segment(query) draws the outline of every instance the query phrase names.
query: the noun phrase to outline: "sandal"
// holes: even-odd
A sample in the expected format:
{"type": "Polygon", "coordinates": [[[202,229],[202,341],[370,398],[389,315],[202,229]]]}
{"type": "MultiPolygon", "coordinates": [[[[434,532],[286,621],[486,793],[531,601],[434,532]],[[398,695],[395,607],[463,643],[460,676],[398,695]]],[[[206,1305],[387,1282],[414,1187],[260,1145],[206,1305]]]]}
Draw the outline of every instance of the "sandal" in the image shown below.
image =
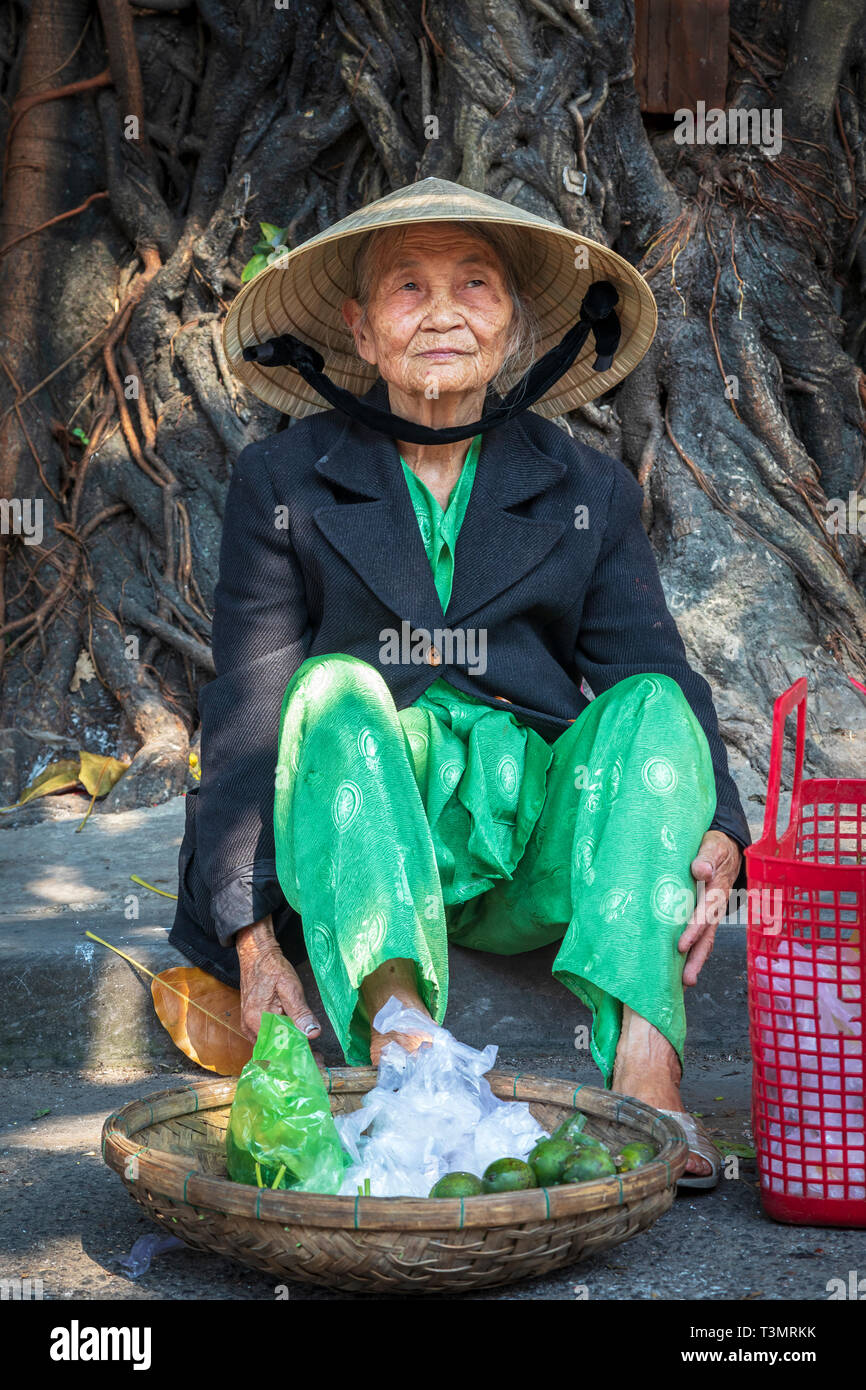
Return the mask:
{"type": "Polygon", "coordinates": [[[659,1112],[667,1115],[676,1121],[683,1130],[691,1152],[706,1160],[712,1166],[709,1174],[687,1173],[678,1179],[676,1188],[703,1189],[712,1189],[718,1184],[722,1163],[721,1156],[706,1130],[692,1114],[663,1109],[659,1112]]]}

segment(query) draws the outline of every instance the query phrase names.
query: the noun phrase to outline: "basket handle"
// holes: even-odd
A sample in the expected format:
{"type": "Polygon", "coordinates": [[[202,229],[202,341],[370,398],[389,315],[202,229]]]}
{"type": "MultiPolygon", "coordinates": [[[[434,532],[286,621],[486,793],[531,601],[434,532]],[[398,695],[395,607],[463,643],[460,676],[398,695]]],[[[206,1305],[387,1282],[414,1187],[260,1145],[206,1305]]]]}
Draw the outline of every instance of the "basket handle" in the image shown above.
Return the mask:
{"type": "Polygon", "coordinates": [[[794,781],[791,800],[789,824],[781,838],[786,839],[799,815],[799,806],[802,778],[806,723],[807,695],[807,678],[803,676],[796,681],[774,703],[773,724],[767,797],[762,838],[774,847],[778,848],[777,822],[782,770],[782,759],[787,718],[793,709],[797,708],[797,725],[794,781]]]}

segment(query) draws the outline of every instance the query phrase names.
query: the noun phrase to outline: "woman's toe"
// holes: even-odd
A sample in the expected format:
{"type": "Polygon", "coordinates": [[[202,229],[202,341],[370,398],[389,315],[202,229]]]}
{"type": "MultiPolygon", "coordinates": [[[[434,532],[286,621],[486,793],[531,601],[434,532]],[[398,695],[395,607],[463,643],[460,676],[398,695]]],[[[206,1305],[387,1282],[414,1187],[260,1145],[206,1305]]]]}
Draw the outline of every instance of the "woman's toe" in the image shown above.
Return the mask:
{"type": "Polygon", "coordinates": [[[699,1154],[690,1151],[688,1158],[686,1168],[686,1172],[699,1176],[708,1176],[712,1171],[712,1167],[709,1161],[699,1154]]]}

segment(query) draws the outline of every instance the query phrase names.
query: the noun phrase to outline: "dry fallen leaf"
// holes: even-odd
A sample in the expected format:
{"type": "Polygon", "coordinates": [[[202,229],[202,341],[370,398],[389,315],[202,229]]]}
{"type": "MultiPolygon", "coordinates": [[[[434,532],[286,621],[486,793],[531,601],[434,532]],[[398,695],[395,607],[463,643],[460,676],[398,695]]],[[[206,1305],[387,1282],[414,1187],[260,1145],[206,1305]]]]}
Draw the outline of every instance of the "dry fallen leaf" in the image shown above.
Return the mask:
{"type": "Polygon", "coordinates": [[[62,759],[48,765],[25,790],[17,803],[0,808],[4,811],[11,811],[33,799],[47,794],[71,790],[77,786],[79,777],[79,759],[62,759]]]}
{"type": "Polygon", "coordinates": [[[98,797],[105,796],[128,769],[128,764],[109,756],[90,753],[80,749],[80,759],[79,780],[92,796],[95,792],[98,797]]]}
{"type": "Polygon", "coordinates": [[[197,967],[172,967],[154,978],[151,987],[155,1010],[161,1022],[182,1052],[205,1069],[227,1076],[238,1075],[252,1054],[253,1044],[240,1031],[240,992],[222,983],[197,967]]]}
{"type": "Polygon", "coordinates": [[[96,671],[87,649],[82,649],[79,653],[69,686],[70,692],[77,692],[80,688],[82,682],[88,682],[96,677],[96,671]]]}
{"type": "Polygon", "coordinates": [[[9,812],[38,797],[73,790],[81,784],[92,796],[104,797],[128,769],[128,764],[109,756],[80,750],[78,758],[57,760],[48,765],[24,791],[19,801],[10,806],[0,807],[0,811],[9,812]]]}

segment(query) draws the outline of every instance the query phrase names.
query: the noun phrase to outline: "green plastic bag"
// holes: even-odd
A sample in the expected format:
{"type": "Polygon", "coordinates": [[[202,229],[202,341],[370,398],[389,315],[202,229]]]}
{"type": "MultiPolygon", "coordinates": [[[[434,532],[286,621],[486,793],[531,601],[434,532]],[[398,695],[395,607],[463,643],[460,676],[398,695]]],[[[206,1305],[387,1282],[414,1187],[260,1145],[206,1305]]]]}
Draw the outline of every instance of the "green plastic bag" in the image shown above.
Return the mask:
{"type": "Polygon", "coordinates": [[[264,1011],[252,1057],[241,1072],[231,1110],[226,1140],[227,1175],[235,1181],[262,1186],[323,1193],[337,1193],[348,1157],[343,1151],[330,1109],[327,1093],[307,1039],[290,1019],[264,1011]]]}

